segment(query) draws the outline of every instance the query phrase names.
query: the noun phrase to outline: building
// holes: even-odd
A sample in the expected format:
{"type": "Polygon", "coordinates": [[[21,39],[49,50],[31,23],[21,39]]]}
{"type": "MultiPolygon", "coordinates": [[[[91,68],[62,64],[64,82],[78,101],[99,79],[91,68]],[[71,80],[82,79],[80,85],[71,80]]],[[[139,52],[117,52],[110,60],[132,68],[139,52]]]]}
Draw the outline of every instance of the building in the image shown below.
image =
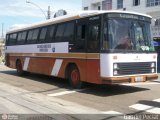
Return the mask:
{"type": "Polygon", "coordinates": [[[153,36],[156,41],[160,41],[160,0],[82,0],[82,6],[83,10],[125,10],[130,11],[139,12],[150,15],[153,17],[152,26],[152,32],[153,36]]]}

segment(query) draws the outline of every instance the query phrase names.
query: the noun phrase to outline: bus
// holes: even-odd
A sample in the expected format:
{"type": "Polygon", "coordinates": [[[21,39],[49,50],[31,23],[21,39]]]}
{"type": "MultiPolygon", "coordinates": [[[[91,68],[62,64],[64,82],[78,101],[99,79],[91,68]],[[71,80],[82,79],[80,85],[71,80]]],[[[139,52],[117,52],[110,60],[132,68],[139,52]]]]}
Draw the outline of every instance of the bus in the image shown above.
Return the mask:
{"type": "Polygon", "coordinates": [[[157,73],[159,73],[160,71],[160,37],[153,37],[153,43],[158,56],[157,59],[157,73]]]}
{"type": "Polygon", "coordinates": [[[157,71],[157,57],[151,37],[150,26],[152,18],[150,16],[138,13],[125,11],[86,11],[75,14],[77,15],[66,15],[39,23],[34,24],[21,28],[11,30],[6,34],[5,59],[5,65],[9,67],[17,70],[18,75],[22,75],[27,72],[32,73],[47,75],[64,79],[68,79],[73,88],[82,88],[83,83],[106,84],[120,84],[150,81],[158,78],[157,71]]]}

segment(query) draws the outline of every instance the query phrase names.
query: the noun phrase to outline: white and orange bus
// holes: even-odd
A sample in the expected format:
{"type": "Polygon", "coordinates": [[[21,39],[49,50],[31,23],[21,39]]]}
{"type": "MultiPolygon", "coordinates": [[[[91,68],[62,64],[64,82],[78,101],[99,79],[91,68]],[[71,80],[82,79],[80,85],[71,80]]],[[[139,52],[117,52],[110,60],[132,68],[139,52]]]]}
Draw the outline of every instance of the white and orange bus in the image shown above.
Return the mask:
{"type": "Polygon", "coordinates": [[[152,42],[150,28],[151,18],[150,16],[132,12],[122,11],[86,11],[88,12],[83,12],[76,15],[68,15],[56,18],[40,23],[35,24],[25,27],[9,31],[6,36],[6,42],[5,53],[6,61],[5,63],[8,67],[16,69],[18,74],[22,75],[26,72],[41,74],[63,78],[69,79],[71,85],[75,88],[80,88],[84,82],[99,84],[117,84],[139,82],[143,82],[156,79],[158,78],[157,73],[157,55],[154,49],[152,42]]]}

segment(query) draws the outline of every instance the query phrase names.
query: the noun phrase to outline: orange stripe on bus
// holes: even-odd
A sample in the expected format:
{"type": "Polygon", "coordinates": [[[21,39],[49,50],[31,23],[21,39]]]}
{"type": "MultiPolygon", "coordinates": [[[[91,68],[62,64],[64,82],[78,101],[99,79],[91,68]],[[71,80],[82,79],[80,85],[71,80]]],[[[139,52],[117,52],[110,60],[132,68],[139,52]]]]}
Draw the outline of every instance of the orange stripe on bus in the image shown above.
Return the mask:
{"type": "Polygon", "coordinates": [[[96,53],[91,54],[93,53],[86,53],[82,54],[84,53],[77,54],[79,53],[8,53],[10,57],[11,56],[22,56],[26,57],[24,56],[33,57],[42,57],[57,58],[73,58],[78,59],[76,58],[83,59],[100,59],[100,54],[96,53]]]}

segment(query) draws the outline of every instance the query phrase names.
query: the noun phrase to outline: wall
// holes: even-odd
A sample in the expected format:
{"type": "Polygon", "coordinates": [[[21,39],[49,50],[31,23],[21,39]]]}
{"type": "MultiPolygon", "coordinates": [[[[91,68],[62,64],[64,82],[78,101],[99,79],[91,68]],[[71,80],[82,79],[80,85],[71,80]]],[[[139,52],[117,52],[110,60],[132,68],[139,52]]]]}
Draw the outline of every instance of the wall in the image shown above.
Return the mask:
{"type": "MultiPolygon", "coordinates": [[[[118,9],[119,10],[123,10],[123,8],[127,8],[126,9],[127,11],[131,11],[138,12],[145,14],[151,15],[153,17],[152,22],[152,29],[154,33],[153,32],[153,36],[154,34],[158,34],[159,38],[160,36],[160,25],[158,26],[155,26],[154,21],[154,20],[159,18],[160,20],[160,5],[158,6],[154,6],[146,7],[146,0],[140,0],[140,5],[138,6],[133,6],[133,0],[123,0],[123,7],[122,9],[118,9]],[[158,29],[156,28],[158,27],[158,29]]],[[[82,0],[82,10],[84,7],[88,7],[90,11],[91,10],[97,10],[99,5],[101,6],[101,1],[103,0],[82,0]],[[97,4],[98,3],[100,4],[97,4]]],[[[112,0],[112,8],[113,10],[117,10],[117,4],[117,0],[112,0]]]]}
{"type": "MultiPolygon", "coordinates": [[[[156,18],[159,17],[160,17],[160,6],[158,6],[146,7],[146,0],[140,0],[140,5],[138,6],[133,6],[133,0],[124,0],[123,4],[123,8],[126,8],[127,11],[132,11],[139,12],[151,15],[156,18]]],[[[103,0],[82,0],[82,9],[85,7],[89,7],[89,10],[96,10],[101,3],[99,3],[103,0]],[[97,4],[98,3],[100,4],[97,4]]],[[[117,0],[112,0],[112,9],[117,10],[117,5],[117,0]]],[[[122,9],[118,9],[119,10],[124,10],[122,9]]]]}

